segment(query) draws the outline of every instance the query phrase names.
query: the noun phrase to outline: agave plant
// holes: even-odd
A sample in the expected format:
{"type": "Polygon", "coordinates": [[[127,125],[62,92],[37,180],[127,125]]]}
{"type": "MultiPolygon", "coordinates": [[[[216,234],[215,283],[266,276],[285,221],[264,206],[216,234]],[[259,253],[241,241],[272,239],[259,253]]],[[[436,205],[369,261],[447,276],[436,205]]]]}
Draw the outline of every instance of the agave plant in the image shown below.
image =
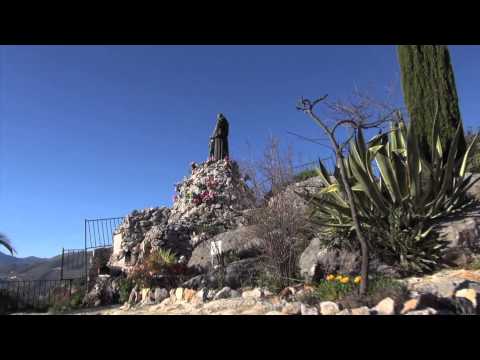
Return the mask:
{"type": "MultiPolygon", "coordinates": [[[[435,220],[465,208],[473,202],[467,195],[468,189],[474,185],[470,176],[466,176],[467,161],[470,151],[476,142],[477,137],[472,142],[464,155],[460,158],[457,153],[458,143],[463,132],[460,125],[457,130],[448,154],[444,154],[440,139],[436,122],[433,127],[434,146],[430,149],[430,154],[422,154],[419,150],[417,139],[412,127],[407,128],[399,113],[387,133],[378,135],[366,143],[362,129],[358,130],[349,145],[349,156],[344,159],[349,184],[352,188],[359,218],[366,233],[370,234],[369,239],[370,248],[379,256],[391,259],[407,272],[424,272],[432,269],[441,257],[445,244],[438,241],[433,230],[435,220]]],[[[324,187],[319,193],[309,197],[313,206],[313,220],[320,225],[332,228],[342,228],[353,231],[353,222],[343,186],[337,168],[332,178],[321,161],[318,172],[324,187]]]]}
{"type": "Polygon", "coordinates": [[[5,248],[10,252],[12,256],[15,254],[15,251],[9,240],[4,234],[0,233],[0,245],[5,248]]]}

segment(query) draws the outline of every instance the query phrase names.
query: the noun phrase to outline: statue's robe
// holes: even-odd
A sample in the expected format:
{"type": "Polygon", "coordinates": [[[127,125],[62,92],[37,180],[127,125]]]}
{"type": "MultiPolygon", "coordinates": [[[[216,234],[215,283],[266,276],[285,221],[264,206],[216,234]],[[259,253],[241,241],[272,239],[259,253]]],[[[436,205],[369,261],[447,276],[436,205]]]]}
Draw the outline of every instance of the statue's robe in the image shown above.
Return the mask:
{"type": "Polygon", "coordinates": [[[217,122],[214,132],[211,139],[210,148],[210,157],[215,161],[223,159],[229,155],[228,142],[228,132],[229,128],[228,121],[224,117],[220,117],[217,122]]]}

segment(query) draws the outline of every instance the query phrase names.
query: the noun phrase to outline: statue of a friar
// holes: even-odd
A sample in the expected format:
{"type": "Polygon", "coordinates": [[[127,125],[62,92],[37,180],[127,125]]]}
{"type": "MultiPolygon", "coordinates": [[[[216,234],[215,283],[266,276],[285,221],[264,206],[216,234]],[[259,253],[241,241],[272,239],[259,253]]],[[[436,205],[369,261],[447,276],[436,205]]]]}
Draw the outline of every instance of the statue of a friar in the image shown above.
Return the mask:
{"type": "Polygon", "coordinates": [[[217,121],[215,129],[210,139],[209,148],[209,156],[211,160],[217,161],[229,156],[228,141],[228,135],[229,125],[227,120],[224,115],[220,113],[217,116],[217,121]]]}

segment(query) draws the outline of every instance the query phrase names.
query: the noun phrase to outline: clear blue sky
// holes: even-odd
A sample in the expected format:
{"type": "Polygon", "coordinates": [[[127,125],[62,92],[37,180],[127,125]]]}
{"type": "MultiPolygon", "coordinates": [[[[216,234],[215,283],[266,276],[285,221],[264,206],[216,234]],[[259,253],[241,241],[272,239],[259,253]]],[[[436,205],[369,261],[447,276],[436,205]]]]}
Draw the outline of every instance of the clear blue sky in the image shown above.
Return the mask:
{"type": "MultiPolygon", "coordinates": [[[[218,112],[223,112],[230,121],[230,146],[233,159],[248,158],[247,140],[252,144],[258,157],[270,134],[279,137],[284,144],[291,143],[303,162],[314,160],[326,153],[323,148],[288,135],[289,131],[313,137],[321,135],[319,129],[294,107],[299,96],[314,97],[328,93],[333,98],[346,98],[356,86],[383,96],[387,87],[394,82],[397,92],[393,102],[401,102],[398,65],[394,46],[1,46],[0,52],[0,231],[11,237],[20,257],[31,256],[49,257],[58,254],[62,249],[83,247],[83,222],[85,218],[123,216],[135,209],[164,205],[172,206],[173,184],[187,175],[190,161],[202,161],[207,157],[208,141],[218,112]]],[[[467,127],[479,126],[480,103],[477,98],[480,81],[480,46],[450,46],[463,117],[467,127]]]]}

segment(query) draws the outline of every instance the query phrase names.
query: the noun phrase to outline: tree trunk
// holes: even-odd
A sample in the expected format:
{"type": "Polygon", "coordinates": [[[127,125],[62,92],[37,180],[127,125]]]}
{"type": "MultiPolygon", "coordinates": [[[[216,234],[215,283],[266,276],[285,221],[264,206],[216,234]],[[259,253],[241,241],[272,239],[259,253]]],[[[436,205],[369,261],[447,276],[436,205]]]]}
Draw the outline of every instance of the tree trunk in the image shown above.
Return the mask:
{"type": "MultiPolygon", "coordinates": [[[[448,150],[458,125],[462,123],[460,114],[453,70],[447,45],[399,45],[397,50],[401,69],[402,85],[405,101],[411,120],[411,125],[418,137],[420,149],[426,157],[430,158],[432,143],[432,130],[436,107],[438,106],[438,124],[443,148],[448,150]]],[[[463,135],[459,143],[459,157],[466,152],[466,142],[463,135]]]]}

